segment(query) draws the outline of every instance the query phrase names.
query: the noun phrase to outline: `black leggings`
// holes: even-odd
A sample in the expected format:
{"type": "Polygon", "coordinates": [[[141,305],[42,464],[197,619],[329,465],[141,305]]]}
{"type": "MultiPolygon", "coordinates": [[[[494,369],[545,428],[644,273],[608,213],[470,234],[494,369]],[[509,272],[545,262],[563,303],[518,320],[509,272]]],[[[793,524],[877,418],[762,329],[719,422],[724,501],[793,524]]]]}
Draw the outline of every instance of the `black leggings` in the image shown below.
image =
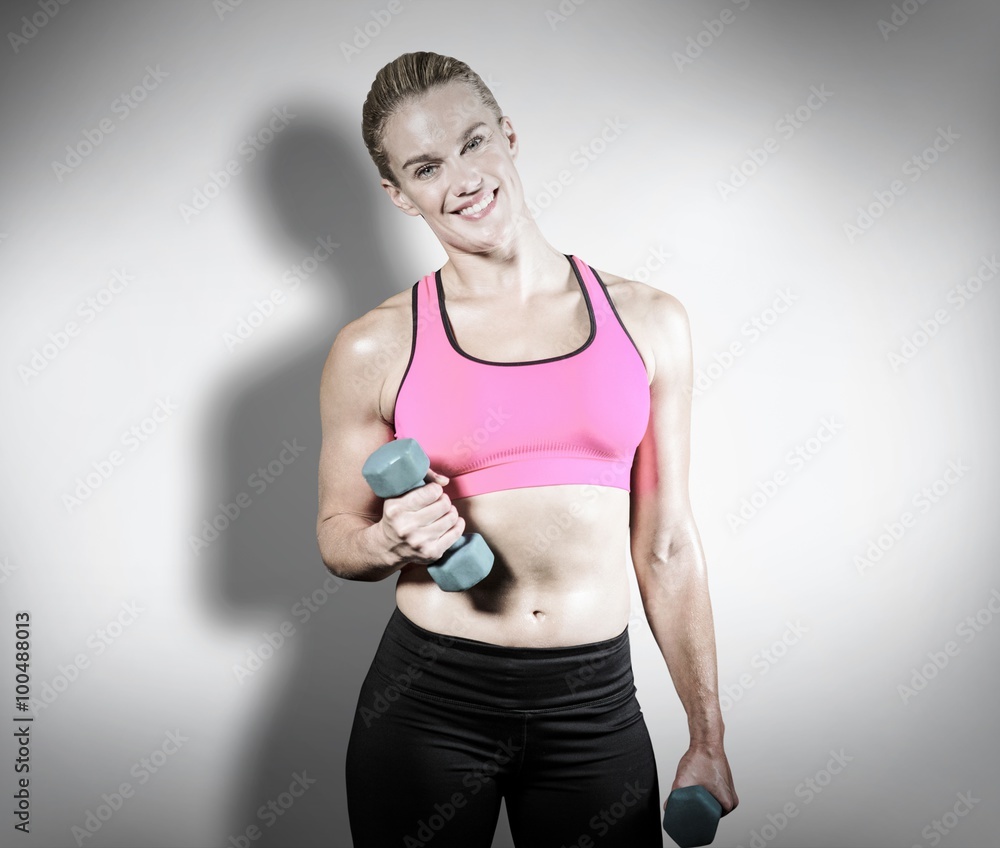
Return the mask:
{"type": "Polygon", "coordinates": [[[568,647],[542,648],[508,647],[427,631],[394,609],[360,692],[346,758],[348,809],[355,848],[490,848],[503,797],[517,848],[662,848],[661,810],[654,753],[634,688],[627,629],[613,639],[568,647]]]}

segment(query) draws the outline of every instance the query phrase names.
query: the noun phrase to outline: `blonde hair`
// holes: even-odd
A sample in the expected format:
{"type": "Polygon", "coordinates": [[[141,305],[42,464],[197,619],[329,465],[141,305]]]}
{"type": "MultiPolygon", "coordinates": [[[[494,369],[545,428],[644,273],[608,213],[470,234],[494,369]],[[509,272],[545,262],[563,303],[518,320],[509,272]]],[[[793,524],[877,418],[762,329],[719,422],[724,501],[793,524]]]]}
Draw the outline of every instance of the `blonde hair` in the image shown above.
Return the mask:
{"type": "Polygon", "coordinates": [[[398,180],[391,170],[384,144],[384,135],[387,122],[406,102],[421,95],[433,87],[456,81],[462,82],[470,87],[475,97],[493,113],[499,126],[502,116],[502,112],[494,96],[478,74],[460,60],[430,52],[414,52],[401,55],[381,68],[377,73],[362,109],[362,136],[366,147],[381,176],[398,187],[398,180]]]}

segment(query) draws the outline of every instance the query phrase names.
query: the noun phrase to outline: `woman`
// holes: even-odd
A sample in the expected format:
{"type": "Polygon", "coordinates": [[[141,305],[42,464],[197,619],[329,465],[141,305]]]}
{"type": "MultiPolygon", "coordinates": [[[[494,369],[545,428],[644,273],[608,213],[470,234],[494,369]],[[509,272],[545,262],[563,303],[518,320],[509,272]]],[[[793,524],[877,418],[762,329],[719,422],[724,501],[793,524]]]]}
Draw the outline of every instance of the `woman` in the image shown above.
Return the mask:
{"type": "Polygon", "coordinates": [[[661,806],[653,750],[635,693],[628,644],[629,594],[625,548],[629,544],[646,615],[688,716],[691,738],[672,785],[704,785],[729,813],[738,803],[723,745],[712,616],[704,559],[688,496],[691,354],[687,315],[674,296],[594,269],[549,245],[528,212],[517,169],[518,135],[479,76],[460,61],[428,52],[402,55],[379,71],[363,108],[363,137],[391,201],[407,215],[423,217],[449,257],[443,267],[344,327],[335,340],[322,376],[319,543],[325,566],[342,578],[375,582],[398,572],[396,604],[360,694],[347,755],[348,808],[355,847],[422,846],[490,847],[502,797],[518,848],[662,845],[661,806]],[[415,438],[432,460],[426,484],[397,498],[377,499],[360,473],[365,459],[386,441],[415,438]],[[443,592],[426,571],[467,530],[481,533],[496,556],[490,575],[465,592],[443,592]]]}

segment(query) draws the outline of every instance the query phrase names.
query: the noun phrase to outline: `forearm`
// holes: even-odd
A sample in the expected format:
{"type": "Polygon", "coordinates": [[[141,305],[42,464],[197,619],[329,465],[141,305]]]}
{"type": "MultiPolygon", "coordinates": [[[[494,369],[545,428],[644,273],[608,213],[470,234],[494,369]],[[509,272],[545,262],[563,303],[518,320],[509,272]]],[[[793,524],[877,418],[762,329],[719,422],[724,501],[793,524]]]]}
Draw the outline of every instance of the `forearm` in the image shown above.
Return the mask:
{"type": "Polygon", "coordinates": [[[324,520],[318,528],[317,539],[322,559],[327,568],[337,576],[344,579],[371,582],[382,580],[399,570],[406,563],[394,557],[378,521],[365,516],[349,513],[343,513],[324,520]]]}
{"type": "Polygon", "coordinates": [[[718,676],[714,624],[703,553],[695,531],[686,537],[672,542],[665,557],[636,571],[641,574],[640,589],[645,613],[658,646],[665,660],[673,683],[687,715],[692,744],[721,745],[724,729],[718,694],[718,676]]]}

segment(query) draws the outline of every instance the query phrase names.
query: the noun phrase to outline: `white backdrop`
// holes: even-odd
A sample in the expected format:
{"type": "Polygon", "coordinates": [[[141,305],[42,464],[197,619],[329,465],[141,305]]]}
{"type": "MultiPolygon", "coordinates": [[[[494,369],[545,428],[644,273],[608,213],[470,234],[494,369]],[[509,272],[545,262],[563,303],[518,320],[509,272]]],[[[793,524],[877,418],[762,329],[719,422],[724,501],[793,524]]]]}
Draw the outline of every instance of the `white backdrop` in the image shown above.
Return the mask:
{"type": "MultiPolygon", "coordinates": [[[[328,581],[315,544],[319,375],[340,327],[444,262],[426,226],[391,208],[360,140],[360,107],[377,68],[404,51],[427,49],[462,57],[484,77],[522,135],[519,167],[542,230],[558,249],[676,294],[690,314],[699,386],[693,409],[692,498],[711,573],[728,747],[742,805],[720,825],[717,846],[991,846],[1000,827],[996,708],[1000,651],[997,488],[998,96],[1000,8],[989,0],[618,2],[214,2],[134,3],[39,0],[4,4],[0,56],[0,228],[3,472],[0,566],[3,713],[25,736],[30,773],[16,772],[22,746],[9,730],[0,735],[2,844],[33,846],[350,846],[342,767],[357,693],[393,604],[393,585],[328,581]],[[15,614],[28,613],[31,710],[17,712],[15,614]],[[17,778],[29,776],[29,834],[16,832],[17,778]]],[[[665,794],[685,745],[685,719],[636,598],[631,630],[635,675],[665,794]]],[[[494,845],[512,844],[503,819],[494,845]]]]}

